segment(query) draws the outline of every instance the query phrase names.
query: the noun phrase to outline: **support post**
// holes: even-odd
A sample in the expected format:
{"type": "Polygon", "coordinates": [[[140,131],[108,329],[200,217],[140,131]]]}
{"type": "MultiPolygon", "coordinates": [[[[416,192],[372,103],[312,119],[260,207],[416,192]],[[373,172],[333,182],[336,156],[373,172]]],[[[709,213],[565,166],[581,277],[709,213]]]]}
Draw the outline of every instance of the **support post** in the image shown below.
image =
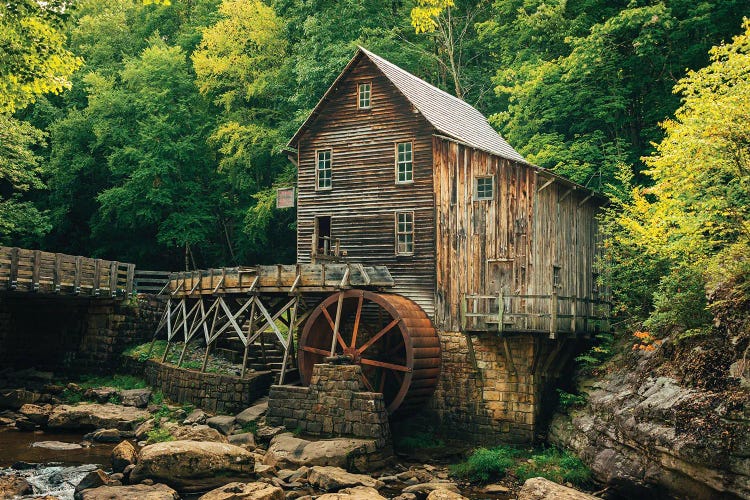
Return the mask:
{"type": "Polygon", "coordinates": [[[299,301],[299,297],[298,295],[293,307],[289,311],[289,321],[287,343],[285,347],[280,376],[279,381],[279,385],[283,385],[289,355],[293,345],[293,339],[295,331],[295,326],[297,311],[299,301]]]}
{"type": "Polygon", "coordinates": [[[504,330],[504,299],[503,294],[501,289],[498,294],[498,331],[502,334],[504,330]]]}
{"type": "Polygon", "coordinates": [[[19,253],[19,248],[13,247],[10,252],[11,256],[9,281],[8,284],[8,289],[13,290],[17,289],[18,283],[18,275],[19,253]]]}
{"type": "Polygon", "coordinates": [[[550,308],[551,308],[550,313],[549,338],[552,339],[556,339],[557,335],[558,309],[558,295],[557,290],[554,290],[552,294],[550,308]]]}
{"type": "Polygon", "coordinates": [[[250,340],[254,333],[255,313],[256,304],[255,306],[255,295],[251,299],[252,303],[250,312],[248,325],[248,329],[245,346],[244,345],[243,363],[241,373],[241,378],[245,378],[244,377],[246,370],[248,354],[249,354],[250,340]]]}
{"type": "Polygon", "coordinates": [[[339,333],[340,322],[342,310],[344,296],[344,292],[340,290],[339,294],[333,332],[332,338],[332,342],[330,351],[332,356],[334,357],[337,340],[339,333]]]}
{"type": "Polygon", "coordinates": [[[575,333],[577,329],[576,327],[577,325],[577,297],[578,296],[574,295],[571,297],[572,305],[572,309],[571,332],[575,333]]]}
{"type": "Polygon", "coordinates": [[[32,289],[35,293],[39,290],[40,273],[41,269],[41,251],[35,249],[34,254],[34,258],[32,274],[32,289]]]}

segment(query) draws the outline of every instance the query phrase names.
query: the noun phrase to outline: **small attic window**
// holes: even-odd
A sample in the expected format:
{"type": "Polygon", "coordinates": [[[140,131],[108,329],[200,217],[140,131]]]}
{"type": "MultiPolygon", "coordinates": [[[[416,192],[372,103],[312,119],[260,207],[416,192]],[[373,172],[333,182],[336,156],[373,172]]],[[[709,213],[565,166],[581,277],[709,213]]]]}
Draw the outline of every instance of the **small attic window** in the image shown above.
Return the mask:
{"type": "Polygon", "coordinates": [[[366,83],[360,83],[358,86],[358,109],[371,109],[371,82],[366,83]]]}

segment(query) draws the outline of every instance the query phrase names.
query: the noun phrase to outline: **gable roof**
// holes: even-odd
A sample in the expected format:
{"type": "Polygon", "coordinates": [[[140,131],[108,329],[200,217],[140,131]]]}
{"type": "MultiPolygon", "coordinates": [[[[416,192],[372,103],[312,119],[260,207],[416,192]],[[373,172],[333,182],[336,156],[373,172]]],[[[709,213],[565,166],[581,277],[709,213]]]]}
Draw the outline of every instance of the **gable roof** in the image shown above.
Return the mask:
{"type": "Polygon", "coordinates": [[[311,113],[289,142],[290,146],[294,145],[319,114],[322,107],[339,82],[359,58],[363,56],[367,57],[424,117],[440,133],[457,140],[477,149],[485,151],[507,159],[528,163],[524,158],[501,137],[489,124],[484,116],[476,109],[464,101],[441,90],[360,46],[358,51],[324,95],[311,113]]]}

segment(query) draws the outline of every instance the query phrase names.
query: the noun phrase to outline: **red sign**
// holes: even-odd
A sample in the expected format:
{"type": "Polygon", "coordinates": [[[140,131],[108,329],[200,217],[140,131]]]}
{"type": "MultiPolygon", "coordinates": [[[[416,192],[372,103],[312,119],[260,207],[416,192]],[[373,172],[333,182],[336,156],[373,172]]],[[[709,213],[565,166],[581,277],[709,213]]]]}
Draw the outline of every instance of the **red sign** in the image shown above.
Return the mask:
{"type": "Polygon", "coordinates": [[[285,188],[277,188],[277,203],[276,207],[280,209],[283,208],[293,208],[295,205],[295,187],[287,187],[285,188]]]}

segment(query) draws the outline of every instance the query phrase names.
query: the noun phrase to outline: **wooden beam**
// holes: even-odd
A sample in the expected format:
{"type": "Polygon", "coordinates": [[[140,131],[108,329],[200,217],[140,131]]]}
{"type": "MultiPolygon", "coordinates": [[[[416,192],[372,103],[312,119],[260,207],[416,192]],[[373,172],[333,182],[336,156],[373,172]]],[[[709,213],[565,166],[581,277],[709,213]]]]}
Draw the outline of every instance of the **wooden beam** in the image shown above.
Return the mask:
{"type": "Polygon", "coordinates": [[[550,179],[547,182],[537,189],[537,193],[539,193],[551,185],[555,182],[555,178],[554,177],[550,179]]]}
{"type": "Polygon", "coordinates": [[[558,203],[562,202],[568,196],[574,191],[578,188],[574,186],[570,188],[558,199],[558,203]]]}

